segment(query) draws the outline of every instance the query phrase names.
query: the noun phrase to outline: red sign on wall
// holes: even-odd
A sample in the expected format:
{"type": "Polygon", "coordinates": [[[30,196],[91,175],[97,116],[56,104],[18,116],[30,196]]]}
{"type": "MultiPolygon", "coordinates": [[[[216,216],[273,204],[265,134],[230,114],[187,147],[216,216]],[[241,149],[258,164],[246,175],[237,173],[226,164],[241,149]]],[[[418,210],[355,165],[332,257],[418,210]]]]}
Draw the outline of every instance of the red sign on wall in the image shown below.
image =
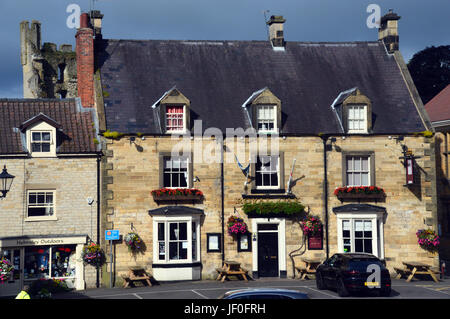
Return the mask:
{"type": "Polygon", "coordinates": [[[322,232],[320,232],[314,236],[308,236],[308,250],[322,250],[323,248],[323,237],[322,232]]]}

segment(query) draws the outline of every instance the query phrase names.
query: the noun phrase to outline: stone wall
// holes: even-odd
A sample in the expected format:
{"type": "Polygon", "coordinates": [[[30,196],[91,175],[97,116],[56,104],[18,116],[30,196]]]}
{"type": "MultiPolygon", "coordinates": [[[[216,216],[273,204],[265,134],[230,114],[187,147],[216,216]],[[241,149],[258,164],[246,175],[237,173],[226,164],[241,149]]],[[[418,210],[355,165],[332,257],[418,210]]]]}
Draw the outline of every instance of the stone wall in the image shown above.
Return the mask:
{"type": "MultiPolygon", "coordinates": [[[[56,237],[63,235],[86,235],[94,241],[97,241],[97,169],[96,158],[20,158],[15,159],[4,159],[0,162],[6,166],[9,173],[15,176],[12,186],[6,197],[0,201],[0,217],[1,237],[14,237],[47,235],[56,237]],[[56,220],[36,221],[26,221],[27,207],[27,189],[55,190],[55,214],[56,220]],[[90,207],[87,202],[88,196],[95,200],[90,207]]],[[[88,265],[85,269],[85,279],[87,288],[96,286],[96,270],[88,265]]]]}
{"type": "MultiPolygon", "coordinates": [[[[436,213],[435,174],[431,160],[434,150],[433,139],[420,136],[408,136],[402,141],[386,136],[352,136],[344,139],[339,136],[334,143],[328,142],[328,183],[329,248],[330,256],[338,251],[336,215],[332,212],[333,208],[348,203],[341,203],[333,193],[335,188],[343,186],[342,175],[342,152],[371,151],[375,153],[376,185],[385,189],[387,198],[381,202],[367,202],[387,209],[384,227],[384,253],[389,269],[401,265],[402,260],[416,260],[437,264],[437,258],[428,254],[418,246],[415,233],[419,229],[433,226],[436,213]],[[405,144],[417,157],[419,184],[413,188],[405,187],[405,169],[401,161],[402,151],[401,144],[405,144]],[[431,222],[432,226],[425,225],[424,221],[431,222]]],[[[171,151],[176,142],[169,137],[149,137],[137,138],[133,144],[126,137],[116,140],[106,139],[106,163],[103,173],[105,204],[107,208],[105,227],[117,229],[124,235],[131,230],[131,223],[146,244],[147,252],[135,256],[129,253],[124,243],[116,244],[116,269],[119,274],[125,272],[129,266],[139,265],[151,270],[152,258],[152,220],[147,211],[159,207],[150,194],[151,190],[159,188],[159,168],[158,153],[171,151]]],[[[285,186],[288,180],[294,158],[296,159],[294,179],[299,179],[292,190],[300,202],[307,207],[308,212],[325,220],[323,193],[323,143],[320,137],[288,137],[278,139],[280,151],[284,152],[284,166],[285,186]]],[[[201,245],[202,279],[214,278],[215,268],[221,265],[221,253],[206,253],[206,233],[221,233],[221,168],[219,163],[198,162],[201,156],[195,150],[193,156],[193,175],[200,179],[192,186],[199,189],[206,195],[204,201],[193,206],[204,210],[205,217],[201,227],[201,245]]],[[[249,163],[249,139],[227,139],[224,168],[224,221],[234,214],[244,218],[252,233],[251,221],[242,211],[242,197],[245,179],[234,158],[238,145],[246,150],[246,155],[238,157],[244,167],[249,163]]],[[[325,244],[323,250],[308,251],[302,247],[303,238],[298,219],[286,219],[286,276],[293,277],[292,253],[295,265],[301,265],[301,257],[315,257],[324,259],[326,255],[325,244]]],[[[225,228],[225,259],[240,261],[245,269],[252,270],[252,252],[237,252],[236,240],[227,234],[225,228]]],[[[216,141],[203,138],[202,152],[208,153],[216,141]]],[[[197,137],[186,144],[196,145],[197,137]]]]}

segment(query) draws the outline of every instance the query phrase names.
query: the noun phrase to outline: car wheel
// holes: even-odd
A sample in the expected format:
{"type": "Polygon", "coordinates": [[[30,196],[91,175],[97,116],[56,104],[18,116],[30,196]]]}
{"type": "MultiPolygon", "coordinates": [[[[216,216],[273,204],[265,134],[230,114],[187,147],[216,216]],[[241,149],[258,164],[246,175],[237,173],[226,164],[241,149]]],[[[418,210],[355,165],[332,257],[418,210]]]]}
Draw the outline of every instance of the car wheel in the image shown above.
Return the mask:
{"type": "Polygon", "coordinates": [[[319,273],[317,273],[316,276],[316,285],[317,289],[322,290],[326,289],[326,287],[321,274],[319,273]]]}
{"type": "Polygon", "coordinates": [[[337,279],[337,292],[340,297],[345,297],[349,296],[349,293],[344,284],[343,280],[340,278],[341,279],[337,279]]]}

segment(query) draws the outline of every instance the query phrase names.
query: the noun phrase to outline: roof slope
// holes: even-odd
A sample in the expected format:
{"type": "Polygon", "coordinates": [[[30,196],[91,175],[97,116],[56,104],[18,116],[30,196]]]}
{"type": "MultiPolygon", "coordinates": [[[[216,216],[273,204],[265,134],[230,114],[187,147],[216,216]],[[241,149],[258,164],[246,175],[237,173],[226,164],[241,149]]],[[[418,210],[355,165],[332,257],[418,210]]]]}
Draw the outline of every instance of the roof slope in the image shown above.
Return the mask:
{"type": "Polygon", "coordinates": [[[204,130],[209,127],[220,128],[224,133],[226,128],[249,127],[248,118],[241,106],[254,92],[267,87],[282,101],[282,133],[297,134],[340,133],[339,123],[330,106],[341,92],[356,87],[373,102],[373,133],[403,133],[423,131],[424,127],[393,56],[387,54],[383,44],[379,42],[319,43],[286,42],[286,51],[274,51],[267,41],[215,41],[135,40],[103,40],[97,47],[97,59],[101,72],[105,98],[106,125],[109,130],[127,133],[159,133],[157,122],[151,106],[168,90],[175,86],[191,101],[191,121],[201,119],[204,130]]]}
{"type": "Polygon", "coordinates": [[[450,120],[450,84],[445,88],[424,106],[432,122],[450,120]]]}
{"type": "Polygon", "coordinates": [[[51,119],[60,125],[57,141],[57,154],[92,153],[96,153],[96,147],[93,140],[95,136],[92,124],[94,120],[90,111],[79,111],[75,99],[67,99],[63,100],[55,99],[0,99],[0,154],[25,154],[23,135],[19,128],[22,124],[42,114],[51,119]]]}

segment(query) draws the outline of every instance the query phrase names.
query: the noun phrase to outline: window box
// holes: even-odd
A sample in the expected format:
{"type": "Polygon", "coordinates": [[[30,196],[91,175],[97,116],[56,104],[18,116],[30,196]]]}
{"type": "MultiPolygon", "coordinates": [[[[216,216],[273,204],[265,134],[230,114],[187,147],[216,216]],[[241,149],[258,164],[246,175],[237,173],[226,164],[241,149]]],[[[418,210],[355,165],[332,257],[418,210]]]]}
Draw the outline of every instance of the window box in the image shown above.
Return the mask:
{"type": "Polygon", "coordinates": [[[244,203],[243,208],[244,213],[250,217],[261,217],[265,218],[278,217],[284,217],[295,216],[304,213],[304,207],[301,203],[294,201],[286,201],[284,202],[248,202],[244,203]]]}
{"type": "Polygon", "coordinates": [[[155,201],[194,201],[203,199],[203,194],[200,190],[196,189],[182,188],[173,189],[169,188],[161,188],[163,189],[153,190],[151,193],[155,201]]]}
{"type": "Polygon", "coordinates": [[[334,192],[338,199],[342,201],[344,200],[355,199],[380,200],[384,199],[386,196],[384,189],[374,186],[357,186],[353,187],[350,186],[346,187],[337,188],[334,192]]]}

